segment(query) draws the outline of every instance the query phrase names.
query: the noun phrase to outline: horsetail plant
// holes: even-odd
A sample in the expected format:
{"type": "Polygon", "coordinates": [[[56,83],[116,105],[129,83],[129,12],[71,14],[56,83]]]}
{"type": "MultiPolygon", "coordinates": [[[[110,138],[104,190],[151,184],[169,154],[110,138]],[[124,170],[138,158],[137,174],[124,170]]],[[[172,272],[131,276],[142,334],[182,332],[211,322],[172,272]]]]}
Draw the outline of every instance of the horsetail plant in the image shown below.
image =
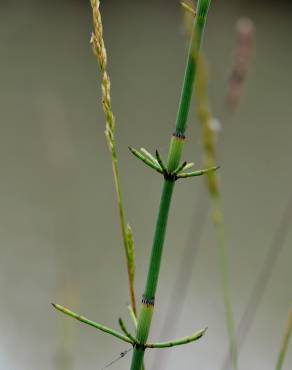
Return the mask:
{"type": "Polygon", "coordinates": [[[207,15],[211,0],[198,0],[196,15],[194,22],[184,81],[182,91],[178,112],[175,130],[170,143],[167,166],[163,166],[163,162],[160,163],[158,152],[156,152],[157,159],[163,172],[164,181],[155,231],[154,236],[152,250],[144,294],[143,296],[141,310],[139,314],[136,336],[139,345],[135,346],[132,359],[131,370],[140,370],[143,359],[151,323],[154,307],[155,296],[158,280],[164,241],[169,211],[174,187],[178,175],[173,173],[180,167],[180,161],[184,144],[187,121],[193,87],[196,76],[199,52],[207,15]]]}
{"type": "MultiPolygon", "coordinates": [[[[109,334],[133,346],[133,354],[130,370],[141,370],[145,351],[149,348],[167,348],[186,344],[197,340],[204,335],[206,328],[200,330],[189,336],[176,340],[158,343],[147,343],[154,309],[155,296],[157,287],[168,218],[175,182],[179,179],[200,176],[214,171],[218,168],[215,164],[206,169],[188,172],[187,170],[192,167],[194,163],[180,162],[185,141],[187,121],[193,87],[196,78],[199,53],[204,29],[211,0],[199,0],[197,5],[196,16],[193,23],[193,28],[185,74],[174,133],[171,138],[167,163],[164,163],[157,150],[154,157],[143,148],[139,151],[130,148],[131,152],[145,164],[163,176],[164,180],[154,236],[145,290],[143,295],[141,307],[137,321],[137,327],[135,335],[131,334],[121,318],[119,322],[123,334],[119,332],[87,319],[57,304],[52,304],[56,309],[84,323],[109,334]]],[[[99,7],[101,2],[97,0],[91,0],[93,15],[94,32],[91,41],[94,52],[98,60],[102,76],[102,83],[103,105],[106,118],[106,135],[111,153],[119,207],[122,230],[127,259],[131,293],[133,293],[133,285],[130,264],[133,259],[133,245],[131,232],[127,229],[122,204],[115,141],[115,120],[111,109],[110,90],[110,81],[106,69],[107,62],[103,36],[101,17],[99,7]],[[132,251],[129,254],[129,244],[132,251]]],[[[135,324],[136,316],[135,305],[132,300],[130,310],[131,316],[135,324]]]]}

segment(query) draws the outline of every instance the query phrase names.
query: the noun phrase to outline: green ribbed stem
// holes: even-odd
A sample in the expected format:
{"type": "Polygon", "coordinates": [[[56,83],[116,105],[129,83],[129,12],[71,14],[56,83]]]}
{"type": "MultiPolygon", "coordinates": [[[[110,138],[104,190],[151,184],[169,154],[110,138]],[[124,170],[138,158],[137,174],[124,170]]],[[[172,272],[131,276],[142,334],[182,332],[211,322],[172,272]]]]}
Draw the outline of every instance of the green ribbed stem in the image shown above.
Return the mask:
{"type": "MultiPolygon", "coordinates": [[[[196,16],[194,23],[192,39],[190,45],[187,63],[176,123],[175,133],[171,140],[170,144],[168,160],[168,171],[173,172],[179,165],[184,144],[184,137],[187,124],[187,120],[194,83],[196,76],[198,57],[205,23],[209,7],[211,0],[199,0],[197,7],[196,16]]],[[[154,305],[154,301],[158,280],[168,217],[174,186],[174,181],[169,180],[165,180],[163,186],[153,243],[148,273],[144,295],[139,317],[136,337],[138,342],[143,345],[147,341],[152,319],[154,305]]],[[[131,370],[141,370],[145,349],[141,346],[135,346],[132,357],[131,370]]]]}

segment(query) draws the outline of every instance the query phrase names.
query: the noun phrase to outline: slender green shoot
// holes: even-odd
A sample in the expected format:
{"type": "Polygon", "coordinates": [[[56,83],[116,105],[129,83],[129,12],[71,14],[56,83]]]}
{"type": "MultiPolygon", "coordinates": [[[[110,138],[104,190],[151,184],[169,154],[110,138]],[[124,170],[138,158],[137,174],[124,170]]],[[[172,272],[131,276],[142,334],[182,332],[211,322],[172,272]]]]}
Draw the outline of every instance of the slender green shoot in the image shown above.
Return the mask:
{"type": "Polygon", "coordinates": [[[135,277],[133,273],[135,269],[133,265],[135,263],[131,255],[133,248],[134,248],[133,237],[131,237],[132,243],[129,247],[127,230],[128,230],[123,203],[120,178],[115,135],[115,131],[116,127],[115,122],[115,117],[112,110],[111,103],[110,87],[111,85],[109,76],[107,72],[107,56],[103,36],[103,28],[101,16],[99,8],[100,4],[100,0],[91,0],[93,19],[93,28],[94,28],[91,39],[91,43],[93,51],[98,61],[102,80],[102,98],[103,108],[106,120],[106,128],[105,133],[110,153],[111,153],[112,164],[119,214],[120,224],[126,258],[128,274],[131,303],[135,315],[137,315],[136,305],[135,284],[135,277]]]}
{"type": "Polygon", "coordinates": [[[184,162],[180,165],[177,167],[178,168],[174,170],[174,174],[177,174],[184,170],[187,164],[186,160],[185,162],[184,162]]]}
{"type": "Polygon", "coordinates": [[[53,307],[59,311],[79,321],[111,335],[121,340],[131,344],[135,343],[129,337],[122,334],[110,328],[103,325],[90,320],[58,304],[56,304],[52,303],[53,307]]]}
{"type": "Polygon", "coordinates": [[[161,164],[157,164],[141,153],[137,150],[131,147],[129,147],[129,149],[133,155],[139,159],[143,162],[148,166],[152,168],[161,174],[163,173],[163,171],[160,165],[161,164]]]}
{"type": "Polygon", "coordinates": [[[150,160],[159,167],[159,164],[156,158],[144,148],[141,148],[140,150],[142,153],[143,154],[150,160]]]}
{"type": "Polygon", "coordinates": [[[119,324],[121,329],[128,338],[132,340],[133,343],[137,342],[136,341],[136,340],[132,334],[130,333],[125,324],[123,320],[121,319],[123,318],[119,318],[119,324]]]}
{"type": "MultiPolygon", "coordinates": [[[[231,297],[231,293],[229,271],[229,265],[226,248],[225,229],[224,220],[221,203],[221,197],[217,175],[215,171],[208,173],[207,180],[207,184],[212,202],[213,214],[213,218],[219,254],[219,264],[221,275],[225,310],[227,330],[228,331],[230,352],[231,356],[233,370],[237,370],[237,347],[231,297]]],[[[206,63],[202,55],[199,64],[199,71],[196,88],[198,107],[198,115],[203,127],[203,138],[205,158],[205,165],[210,167],[215,166],[216,160],[216,140],[215,133],[211,125],[213,118],[209,102],[207,90],[208,78],[206,63]]]]}
{"type": "Polygon", "coordinates": [[[288,323],[287,326],[284,336],[281,348],[279,353],[277,362],[276,366],[276,370],[282,370],[283,365],[286,355],[290,338],[291,337],[292,329],[292,308],[289,313],[288,323]]]}
{"type": "Polygon", "coordinates": [[[204,335],[207,329],[207,328],[203,329],[202,329],[190,336],[185,337],[174,341],[165,342],[155,343],[146,343],[145,346],[147,348],[167,348],[175,346],[183,345],[189,343],[190,343],[199,339],[204,335]]]}
{"type": "Polygon", "coordinates": [[[182,8],[188,12],[193,16],[197,15],[196,14],[196,11],[191,7],[193,6],[191,6],[186,3],[182,1],[181,0],[180,4],[182,7],[182,8]]]}
{"type": "Polygon", "coordinates": [[[128,307],[127,306],[129,314],[132,321],[135,329],[137,329],[137,318],[134,313],[132,308],[129,304],[128,307]]]}
{"type": "Polygon", "coordinates": [[[193,167],[195,164],[192,162],[188,163],[187,163],[185,167],[183,169],[184,171],[189,169],[193,167]]]}
{"type": "Polygon", "coordinates": [[[163,161],[157,149],[155,152],[157,160],[163,172],[163,173],[167,173],[167,169],[163,162],[163,161]]]}
{"type": "Polygon", "coordinates": [[[201,176],[205,174],[208,174],[217,170],[221,167],[219,166],[216,166],[205,169],[199,170],[193,172],[185,173],[183,172],[178,174],[177,176],[178,180],[180,178],[185,178],[201,176]]]}

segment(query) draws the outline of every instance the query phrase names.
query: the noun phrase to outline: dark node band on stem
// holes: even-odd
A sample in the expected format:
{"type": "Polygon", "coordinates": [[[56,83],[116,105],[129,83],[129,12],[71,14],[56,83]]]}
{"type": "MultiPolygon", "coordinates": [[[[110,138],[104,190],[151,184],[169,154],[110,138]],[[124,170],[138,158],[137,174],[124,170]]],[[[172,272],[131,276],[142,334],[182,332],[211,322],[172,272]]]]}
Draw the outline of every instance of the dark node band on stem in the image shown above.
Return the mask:
{"type": "Polygon", "coordinates": [[[183,133],[176,131],[175,131],[172,136],[181,140],[185,140],[186,138],[186,137],[183,133]]]}
{"type": "Polygon", "coordinates": [[[146,348],[145,344],[140,343],[136,341],[133,345],[133,348],[136,348],[138,350],[145,351],[146,349],[146,348]]]}
{"type": "Polygon", "coordinates": [[[155,298],[154,297],[150,299],[147,299],[144,294],[142,297],[142,304],[146,305],[147,306],[154,306],[155,302],[155,298]]]}
{"type": "Polygon", "coordinates": [[[164,172],[163,175],[165,180],[168,181],[173,182],[177,180],[177,175],[175,173],[171,173],[167,171],[168,172],[164,172]]]}

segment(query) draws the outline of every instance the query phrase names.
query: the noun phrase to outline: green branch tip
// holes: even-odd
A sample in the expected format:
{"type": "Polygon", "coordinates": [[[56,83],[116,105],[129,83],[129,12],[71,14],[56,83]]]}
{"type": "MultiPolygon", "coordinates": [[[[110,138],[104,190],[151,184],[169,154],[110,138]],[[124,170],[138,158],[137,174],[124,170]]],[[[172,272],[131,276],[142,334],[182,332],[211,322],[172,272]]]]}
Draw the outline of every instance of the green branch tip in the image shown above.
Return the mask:
{"type": "Polygon", "coordinates": [[[177,174],[184,170],[187,164],[187,162],[185,161],[174,170],[173,174],[177,174]]]}
{"type": "Polygon", "coordinates": [[[133,341],[129,338],[118,332],[112,329],[98,323],[92,321],[68,309],[58,304],[52,303],[52,306],[59,311],[79,321],[95,328],[99,330],[112,335],[121,340],[131,344],[133,345],[133,341]]]}
{"type": "Polygon", "coordinates": [[[123,320],[121,319],[123,318],[119,318],[118,321],[121,329],[124,333],[133,343],[133,344],[136,343],[136,339],[134,337],[129,331],[126,326],[123,320]]]}
{"type": "Polygon", "coordinates": [[[180,4],[183,9],[187,11],[192,15],[195,16],[196,14],[196,13],[195,9],[194,9],[189,5],[183,1],[180,1],[180,4]]]}
{"type": "Polygon", "coordinates": [[[187,163],[185,167],[184,166],[183,170],[186,170],[194,166],[195,164],[192,162],[188,163],[187,163]]]}
{"type": "Polygon", "coordinates": [[[184,337],[180,339],[174,341],[155,343],[147,343],[145,344],[145,348],[167,348],[175,346],[182,345],[189,343],[190,343],[199,339],[204,335],[207,329],[208,328],[203,328],[205,329],[202,329],[190,336],[184,337]]]}
{"type": "Polygon", "coordinates": [[[134,325],[136,331],[137,327],[137,318],[131,306],[132,305],[128,305],[127,307],[129,312],[130,317],[134,325]]]}
{"type": "Polygon", "coordinates": [[[155,163],[147,157],[141,153],[137,150],[129,146],[130,147],[128,147],[130,151],[133,155],[139,159],[148,166],[155,170],[161,174],[163,173],[162,169],[159,165],[155,163]]]}
{"type": "Polygon", "coordinates": [[[159,164],[156,158],[144,148],[140,148],[141,153],[145,155],[144,156],[148,157],[149,161],[150,160],[159,167],[159,164]]]}
{"type": "Polygon", "coordinates": [[[166,167],[163,162],[159,153],[157,149],[155,152],[155,153],[157,160],[159,164],[162,169],[163,173],[167,173],[168,172],[166,167]]]}
{"type": "Polygon", "coordinates": [[[204,175],[217,170],[221,167],[219,166],[215,166],[217,167],[213,167],[206,169],[198,170],[193,172],[185,173],[181,173],[177,175],[177,178],[186,178],[200,176],[204,175]]]}

